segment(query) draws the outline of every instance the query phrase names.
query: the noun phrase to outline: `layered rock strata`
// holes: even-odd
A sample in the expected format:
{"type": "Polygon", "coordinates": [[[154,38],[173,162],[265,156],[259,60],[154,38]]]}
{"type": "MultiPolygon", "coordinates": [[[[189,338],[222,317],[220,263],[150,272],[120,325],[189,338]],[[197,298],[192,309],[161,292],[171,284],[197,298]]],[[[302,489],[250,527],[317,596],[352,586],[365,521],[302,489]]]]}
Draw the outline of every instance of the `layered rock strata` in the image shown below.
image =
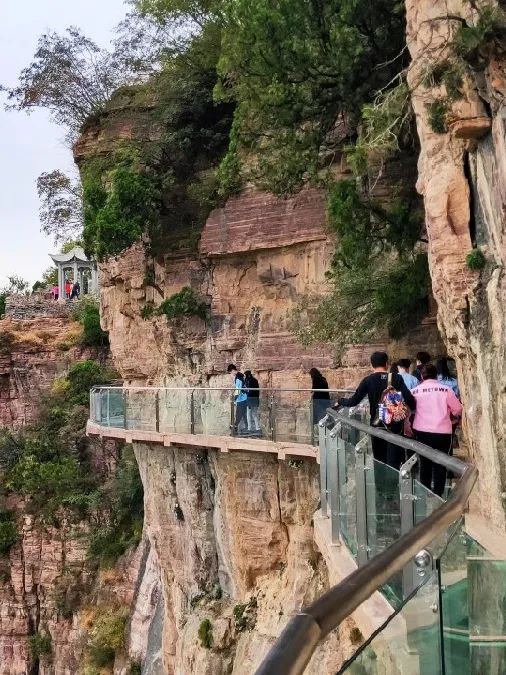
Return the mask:
{"type": "MultiPolygon", "coordinates": [[[[437,133],[430,127],[429,104],[445,91],[427,89],[422,84],[423,74],[448,57],[455,33],[465,20],[469,24],[477,23],[478,15],[471,3],[442,0],[406,0],[408,44],[413,60],[409,76],[421,145],[418,188],[424,198],[433,290],[438,306],[438,323],[450,353],[456,358],[466,414],[465,424],[471,455],[481,472],[472,507],[481,512],[491,524],[503,529],[505,525],[506,471],[506,315],[506,243],[505,239],[506,185],[506,79],[504,58],[493,56],[483,72],[469,71],[464,84],[464,96],[452,106],[448,133],[437,133]],[[466,265],[466,257],[476,245],[480,247],[486,259],[486,266],[480,271],[473,271],[466,265]]],[[[491,3],[475,3],[480,7],[491,3]]]]}

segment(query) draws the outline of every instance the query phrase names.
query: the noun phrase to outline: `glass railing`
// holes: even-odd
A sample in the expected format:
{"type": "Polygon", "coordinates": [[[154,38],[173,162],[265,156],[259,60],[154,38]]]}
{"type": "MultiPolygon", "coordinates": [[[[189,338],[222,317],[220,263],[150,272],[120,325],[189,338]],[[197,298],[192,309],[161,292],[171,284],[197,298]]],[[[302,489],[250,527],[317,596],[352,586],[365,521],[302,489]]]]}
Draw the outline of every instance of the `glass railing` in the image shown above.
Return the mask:
{"type": "Polygon", "coordinates": [[[330,400],[322,405],[312,402],[313,390],[289,389],[261,389],[256,392],[259,396],[250,396],[242,406],[235,403],[232,388],[175,388],[117,387],[105,386],[93,388],[90,397],[90,419],[101,426],[163,433],[212,435],[217,436],[232,435],[251,438],[262,438],[278,442],[318,444],[318,421],[324,416],[326,404],[333,405],[338,397],[349,394],[349,390],[330,390],[330,400]]]}
{"type": "MultiPolygon", "coordinates": [[[[457,671],[459,657],[472,661],[474,649],[479,667],[489,666],[494,659],[494,670],[460,670],[459,674],[484,672],[505,673],[495,667],[502,657],[501,646],[502,627],[498,615],[490,611],[489,620],[472,621],[474,603],[463,608],[463,584],[469,591],[472,572],[469,555],[465,556],[465,576],[458,553],[452,553],[460,535],[455,523],[461,518],[478,473],[474,467],[413,440],[364,424],[365,410],[329,411],[319,426],[321,508],[319,517],[330,521],[328,529],[333,544],[346,546],[356,561],[357,569],[346,578],[292,618],[258,669],[257,675],[302,673],[316,645],[377,590],[384,594],[392,613],[382,627],[371,636],[343,668],[342,672],[362,674],[437,675],[457,671]],[[420,456],[453,472],[455,480],[445,501],[418,480],[420,456]],[[375,459],[372,452],[372,438],[395,445],[401,464],[398,470],[375,459]],[[449,589],[455,584],[448,596],[441,576],[446,576],[449,589]],[[459,643],[467,632],[467,648],[459,643]],[[480,643],[476,637],[478,633],[484,636],[480,643]],[[464,622],[467,611],[469,626],[464,622]],[[465,657],[465,648],[472,656],[465,657]]],[[[483,567],[485,558],[481,557],[481,573],[494,575],[494,566],[483,567]]]]}

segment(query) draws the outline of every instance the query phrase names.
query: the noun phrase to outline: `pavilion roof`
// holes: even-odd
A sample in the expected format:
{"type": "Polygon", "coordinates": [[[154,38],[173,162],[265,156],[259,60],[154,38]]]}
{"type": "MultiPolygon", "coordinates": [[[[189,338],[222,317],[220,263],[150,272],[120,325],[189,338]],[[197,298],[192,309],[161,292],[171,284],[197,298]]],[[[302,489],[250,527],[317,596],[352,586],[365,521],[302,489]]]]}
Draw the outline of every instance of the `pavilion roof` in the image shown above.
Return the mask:
{"type": "Polygon", "coordinates": [[[85,254],[84,250],[80,247],[76,246],[67,253],[59,254],[50,254],[51,259],[56,263],[61,263],[74,262],[74,260],[80,262],[91,262],[85,254]]]}

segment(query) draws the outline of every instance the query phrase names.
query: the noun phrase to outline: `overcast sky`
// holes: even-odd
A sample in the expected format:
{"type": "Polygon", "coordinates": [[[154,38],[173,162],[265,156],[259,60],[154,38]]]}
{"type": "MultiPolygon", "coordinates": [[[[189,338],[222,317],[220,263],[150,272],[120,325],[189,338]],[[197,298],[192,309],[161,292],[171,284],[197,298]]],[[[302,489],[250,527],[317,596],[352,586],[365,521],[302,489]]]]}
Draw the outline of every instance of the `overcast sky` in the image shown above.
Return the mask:
{"type": "MultiPolygon", "coordinates": [[[[7,275],[16,273],[34,283],[51,263],[47,255],[55,250],[53,241],[41,235],[38,214],[39,203],[36,188],[36,179],[42,172],[57,169],[68,170],[72,168],[71,152],[64,144],[64,132],[50,121],[45,111],[35,111],[29,115],[19,112],[5,112],[3,108],[4,98],[0,98],[0,288],[5,284],[7,275]]],[[[15,85],[19,71],[31,61],[39,35],[50,29],[60,32],[71,25],[80,27],[86,35],[102,46],[106,46],[111,38],[111,30],[126,14],[125,0],[26,0],[19,2],[0,1],[0,83],[7,86],[15,85]]]]}

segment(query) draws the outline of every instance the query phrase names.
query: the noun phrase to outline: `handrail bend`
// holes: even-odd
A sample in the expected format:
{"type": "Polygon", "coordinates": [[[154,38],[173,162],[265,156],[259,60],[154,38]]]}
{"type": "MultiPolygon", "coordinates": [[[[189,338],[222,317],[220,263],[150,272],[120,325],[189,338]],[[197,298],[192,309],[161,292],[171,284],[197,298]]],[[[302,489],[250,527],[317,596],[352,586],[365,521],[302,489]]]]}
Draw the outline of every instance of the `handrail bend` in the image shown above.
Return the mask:
{"type": "Polygon", "coordinates": [[[375,592],[381,588],[395,573],[401,571],[416,555],[462,515],[478,475],[475,467],[410,439],[403,438],[370,426],[329,409],[327,413],[330,418],[375,437],[382,438],[401,447],[414,451],[418,454],[446,467],[460,478],[449,499],[419,524],[397,540],[384,551],[373,558],[292,618],[273,646],[255,675],[299,675],[303,673],[318,643],[375,592]]]}

